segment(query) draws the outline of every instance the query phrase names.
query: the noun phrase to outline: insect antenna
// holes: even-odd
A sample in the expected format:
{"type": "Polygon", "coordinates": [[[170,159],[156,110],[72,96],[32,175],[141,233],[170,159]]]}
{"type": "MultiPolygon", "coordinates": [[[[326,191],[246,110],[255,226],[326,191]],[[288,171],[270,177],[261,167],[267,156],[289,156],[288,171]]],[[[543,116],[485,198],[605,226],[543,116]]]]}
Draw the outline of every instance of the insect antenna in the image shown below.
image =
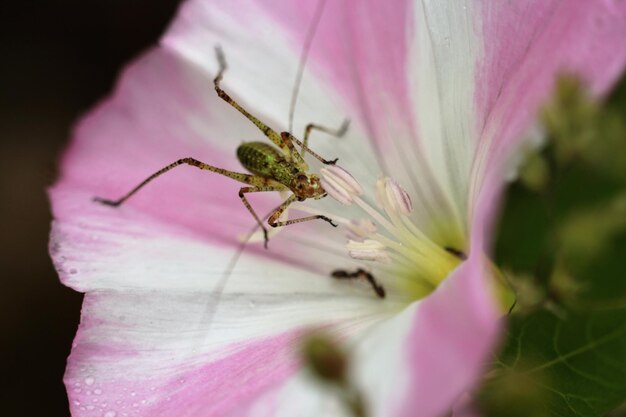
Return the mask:
{"type": "Polygon", "coordinates": [[[293,123],[299,92],[308,56],[323,13],[326,2],[326,0],[320,0],[317,5],[315,12],[308,30],[306,36],[301,53],[300,59],[290,103],[288,129],[289,133],[293,133],[293,123]]]}
{"type": "MultiPolygon", "coordinates": [[[[210,331],[213,324],[213,319],[216,313],[226,285],[252,236],[259,230],[260,226],[257,222],[249,231],[244,238],[240,241],[235,252],[231,257],[227,265],[215,287],[215,289],[212,293],[211,305],[209,307],[206,312],[206,316],[201,321],[201,323],[208,323],[207,328],[203,329],[207,335],[210,331]]],[[[277,209],[273,209],[265,214],[261,219],[265,220],[277,209]]]]}

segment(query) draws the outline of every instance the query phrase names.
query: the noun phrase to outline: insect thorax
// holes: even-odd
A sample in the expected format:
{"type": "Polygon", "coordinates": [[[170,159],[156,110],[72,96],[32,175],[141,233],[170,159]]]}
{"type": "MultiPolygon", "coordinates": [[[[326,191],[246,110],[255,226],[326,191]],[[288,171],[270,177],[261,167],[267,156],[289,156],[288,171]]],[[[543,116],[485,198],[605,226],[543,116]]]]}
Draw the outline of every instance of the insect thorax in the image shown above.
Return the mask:
{"type": "Polygon", "coordinates": [[[286,160],[283,154],[272,145],[262,142],[244,142],[237,149],[237,156],[241,164],[251,173],[273,179],[289,187],[294,175],[301,171],[292,163],[286,160]]]}

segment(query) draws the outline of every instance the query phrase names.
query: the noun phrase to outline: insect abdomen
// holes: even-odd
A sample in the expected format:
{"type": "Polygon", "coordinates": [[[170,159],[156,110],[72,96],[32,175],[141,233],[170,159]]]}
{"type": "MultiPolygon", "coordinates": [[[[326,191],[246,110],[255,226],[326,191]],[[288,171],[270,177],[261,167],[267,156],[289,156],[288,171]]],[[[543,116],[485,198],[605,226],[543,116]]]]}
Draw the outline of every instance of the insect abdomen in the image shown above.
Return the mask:
{"type": "Polygon", "coordinates": [[[273,179],[283,184],[288,185],[293,175],[292,170],[292,164],[285,160],[282,154],[271,145],[261,142],[248,142],[240,145],[237,149],[237,157],[243,166],[245,168],[252,173],[273,179]]]}

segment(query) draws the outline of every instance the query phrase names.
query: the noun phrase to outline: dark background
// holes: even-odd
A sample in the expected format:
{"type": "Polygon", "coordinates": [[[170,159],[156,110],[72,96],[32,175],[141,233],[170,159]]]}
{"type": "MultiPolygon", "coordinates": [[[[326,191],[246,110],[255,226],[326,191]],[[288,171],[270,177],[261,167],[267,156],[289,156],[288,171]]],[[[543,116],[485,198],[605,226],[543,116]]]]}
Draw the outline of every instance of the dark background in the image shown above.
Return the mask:
{"type": "Polygon", "coordinates": [[[0,404],[2,416],[68,416],[69,412],[62,380],[65,363],[78,322],[82,295],[60,285],[47,253],[47,242],[51,217],[45,189],[55,180],[56,163],[77,118],[110,91],[119,72],[126,62],[157,41],[177,9],[177,0],[69,0],[37,2],[1,1],[0,11],[0,271],[2,282],[0,302],[0,314],[2,357],[0,404]]]}

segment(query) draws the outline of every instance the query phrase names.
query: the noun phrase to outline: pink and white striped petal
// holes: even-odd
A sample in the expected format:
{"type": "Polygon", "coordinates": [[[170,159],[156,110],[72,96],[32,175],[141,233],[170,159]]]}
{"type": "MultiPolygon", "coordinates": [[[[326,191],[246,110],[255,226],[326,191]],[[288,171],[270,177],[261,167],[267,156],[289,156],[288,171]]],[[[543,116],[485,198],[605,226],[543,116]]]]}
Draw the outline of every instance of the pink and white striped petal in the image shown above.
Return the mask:
{"type": "MultiPolygon", "coordinates": [[[[375,325],[368,332],[350,341],[351,379],[363,396],[368,417],[405,416],[436,417],[451,412],[454,402],[467,393],[468,388],[479,377],[498,332],[500,313],[492,307],[489,284],[481,256],[477,254],[461,266],[428,298],[416,302],[392,318],[375,325]]],[[[350,416],[332,387],[324,386],[304,369],[231,414],[239,416],[305,417],[310,416],[350,416]]]]}
{"type": "MultiPolygon", "coordinates": [[[[322,326],[345,337],[354,354],[354,376],[375,416],[437,415],[450,409],[454,401],[470,388],[497,338],[498,321],[482,260],[506,159],[530,126],[558,71],[577,71],[587,77],[596,92],[604,92],[624,66],[626,55],[623,45],[626,9],[623,2],[600,1],[544,2],[530,5],[423,1],[328,1],[313,42],[296,115],[295,131],[300,132],[308,121],[338,127],[346,116],[354,121],[346,139],[314,138],[314,149],[329,158],[339,157],[342,165],[363,184],[374,184],[382,168],[407,189],[414,205],[413,220],[440,246],[471,247],[471,255],[431,296],[408,307],[393,296],[381,302],[369,289],[330,280],[329,271],[354,265],[341,251],[343,238],[324,224],[291,227],[271,242],[272,252],[257,250],[244,257],[227,282],[221,281],[238,236],[254,225],[237,196],[238,183],[184,166],[160,178],[117,210],[92,203],[92,196],[115,198],[159,168],[188,155],[223,168],[240,170],[233,155],[241,140],[263,140],[260,132],[214,95],[211,82],[217,67],[213,47],[222,46],[229,64],[223,85],[234,97],[277,130],[286,128],[290,97],[307,28],[317,9],[318,1],[226,1],[192,0],[185,5],[158,48],[146,54],[126,71],[114,94],[79,124],[74,141],[63,160],[61,180],[50,191],[55,219],[51,240],[51,254],[64,283],[86,293],[81,322],[65,378],[74,416],[147,416],[304,415],[326,405],[341,413],[327,393],[315,389],[299,370],[295,350],[304,331],[322,326]]],[[[276,200],[254,202],[260,214],[277,205],[276,200]]],[[[340,206],[325,200],[325,207],[340,206]]]]}
{"type": "MultiPolygon", "coordinates": [[[[81,322],[65,378],[74,416],[144,413],[167,416],[171,406],[180,410],[180,415],[194,415],[196,408],[221,410],[231,408],[239,399],[231,387],[244,381],[249,394],[256,391],[249,381],[255,378],[259,363],[276,364],[274,376],[259,380],[258,388],[289,372],[293,364],[292,347],[303,328],[343,323],[347,334],[391,314],[397,308],[392,300],[384,304],[366,287],[332,281],[327,274],[335,267],[350,264],[319,232],[297,240],[298,234],[271,243],[274,255],[281,263],[253,255],[244,256],[222,289],[222,280],[232,254],[238,233],[246,232],[253,221],[236,196],[237,184],[219,177],[183,167],[156,181],[117,210],[91,201],[95,195],[116,198],[154,170],[185,155],[232,165],[234,158],[222,156],[223,138],[245,136],[248,125],[220,110],[221,101],[213,98],[209,80],[174,54],[159,49],[146,55],[128,69],[112,98],[106,101],[79,125],[75,140],[64,159],[61,179],[50,191],[55,219],[50,242],[51,255],[64,284],[86,293],[81,322]],[[214,392],[216,385],[224,384],[224,393],[214,392]],[[179,385],[180,378],[196,382],[179,385]],[[230,386],[223,374],[234,378],[230,386]],[[241,357],[251,357],[248,366],[241,357]],[[197,391],[198,384],[209,389],[197,391]],[[310,248],[309,241],[319,244],[310,248]]],[[[334,246],[341,247],[341,239],[334,238],[334,246]]]]}
{"type": "Polygon", "coordinates": [[[626,37],[626,2],[610,0],[575,0],[563,2],[537,0],[517,3],[487,1],[475,2],[475,7],[481,18],[478,29],[482,34],[482,57],[476,64],[475,94],[476,128],[479,133],[472,176],[471,197],[478,194],[486,171],[494,169],[498,170],[520,144],[520,140],[537,135],[536,118],[541,105],[549,98],[558,75],[566,73],[580,76],[596,95],[604,95],[622,73],[626,64],[626,48],[623,41],[626,37]]]}

